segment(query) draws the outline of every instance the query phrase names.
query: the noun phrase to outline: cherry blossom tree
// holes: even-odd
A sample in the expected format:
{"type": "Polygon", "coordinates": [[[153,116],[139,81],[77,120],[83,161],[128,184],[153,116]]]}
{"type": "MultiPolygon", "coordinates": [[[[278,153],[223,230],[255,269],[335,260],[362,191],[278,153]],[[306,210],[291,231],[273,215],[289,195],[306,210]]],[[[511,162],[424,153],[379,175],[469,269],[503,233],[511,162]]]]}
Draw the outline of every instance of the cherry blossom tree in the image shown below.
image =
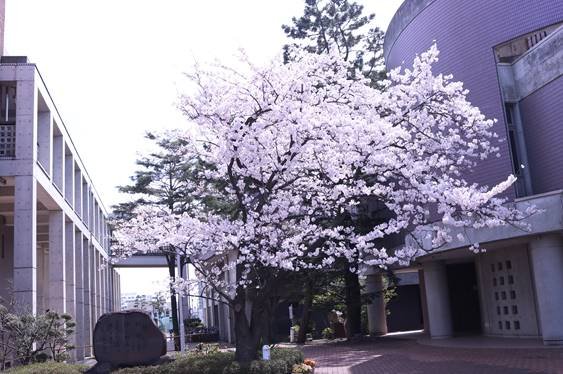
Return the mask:
{"type": "MultiPolygon", "coordinates": [[[[497,153],[493,123],[468,101],[462,84],[448,76],[432,74],[432,65],[438,58],[438,49],[434,46],[414,60],[412,70],[392,70],[384,91],[371,88],[364,79],[350,79],[348,64],[335,54],[318,55],[298,52],[296,58],[286,64],[276,60],[264,67],[255,66],[244,58],[245,66],[241,71],[220,65],[196,70],[189,76],[194,85],[190,95],[184,96],[181,107],[198,129],[177,134],[185,145],[183,153],[204,162],[207,167],[193,182],[193,207],[202,206],[178,215],[162,207],[140,207],[132,219],[119,223],[115,234],[120,254],[149,253],[156,248],[168,248],[189,259],[202,281],[233,309],[236,335],[236,359],[244,363],[255,359],[269,311],[266,301],[283,287],[288,274],[295,271],[329,269],[339,258],[358,265],[353,271],[359,272],[363,266],[387,267],[394,264],[407,264],[413,259],[452,240],[451,229],[518,224],[533,211],[521,212],[510,207],[499,196],[516,180],[512,175],[496,186],[488,187],[469,183],[463,177],[480,161],[497,153]],[[366,197],[373,197],[393,214],[378,220],[367,230],[358,232],[352,223],[355,209],[366,197]],[[210,210],[202,201],[212,195],[231,209],[210,210]],[[400,248],[388,248],[386,239],[395,235],[410,236],[400,248]],[[420,226],[431,243],[431,248],[420,246],[420,226]],[[351,219],[334,222],[333,218],[348,213],[351,219]]],[[[190,294],[190,285],[177,280],[176,288],[190,294]]]]}

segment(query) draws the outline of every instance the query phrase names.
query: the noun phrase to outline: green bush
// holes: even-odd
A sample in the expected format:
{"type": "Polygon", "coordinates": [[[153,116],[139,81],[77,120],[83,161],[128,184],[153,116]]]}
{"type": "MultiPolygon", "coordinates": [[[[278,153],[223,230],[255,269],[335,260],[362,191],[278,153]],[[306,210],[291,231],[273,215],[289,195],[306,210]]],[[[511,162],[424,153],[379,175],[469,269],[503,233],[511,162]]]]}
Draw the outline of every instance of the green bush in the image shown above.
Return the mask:
{"type": "Polygon", "coordinates": [[[113,372],[120,374],[165,374],[184,373],[197,374],[223,374],[224,370],[227,366],[231,365],[234,359],[234,352],[214,352],[205,354],[197,353],[190,353],[177,356],[173,362],[167,363],[157,366],[126,368],[113,372]]]}
{"type": "Polygon", "coordinates": [[[285,362],[290,369],[294,364],[298,364],[304,362],[304,356],[301,350],[292,348],[276,348],[271,350],[271,360],[281,360],[285,362]]]}
{"type": "Polygon", "coordinates": [[[178,355],[175,361],[157,366],[126,368],[113,372],[117,374],[174,374],[179,373],[202,374],[290,374],[293,365],[302,363],[304,359],[302,352],[296,349],[275,348],[271,352],[271,360],[267,361],[253,361],[249,368],[243,368],[236,362],[234,362],[234,352],[209,351],[201,352],[192,352],[182,355],[178,355]]]}
{"type": "Polygon", "coordinates": [[[62,363],[54,362],[48,362],[46,363],[34,364],[30,365],[17,367],[9,370],[8,369],[7,374],[13,374],[77,374],[84,373],[89,367],[82,365],[74,365],[62,363]]]}
{"type": "Polygon", "coordinates": [[[249,374],[290,374],[290,366],[288,366],[287,362],[283,360],[279,359],[273,359],[268,361],[254,361],[252,362],[249,370],[249,374]]]}

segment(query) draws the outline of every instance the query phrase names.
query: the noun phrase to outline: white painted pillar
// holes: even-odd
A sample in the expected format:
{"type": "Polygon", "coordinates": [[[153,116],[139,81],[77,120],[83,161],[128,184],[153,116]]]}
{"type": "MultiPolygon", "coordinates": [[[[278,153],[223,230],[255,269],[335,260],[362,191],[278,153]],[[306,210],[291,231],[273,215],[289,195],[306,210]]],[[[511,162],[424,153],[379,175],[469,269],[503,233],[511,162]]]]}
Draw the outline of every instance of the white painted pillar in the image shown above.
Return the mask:
{"type": "Polygon", "coordinates": [[[84,333],[83,340],[84,338],[84,355],[88,357],[92,354],[91,350],[92,328],[92,320],[93,316],[92,309],[91,272],[91,260],[88,240],[84,238],[82,247],[83,275],[83,282],[84,292],[83,307],[84,311],[83,315],[84,321],[82,329],[84,333]]]}
{"type": "Polygon", "coordinates": [[[76,231],[75,234],[75,296],[75,303],[76,309],[74,318],[76,322],[76,360],[79,361],[84,359],[84,346],[85,344],[84,339],[86,326],[84,316],[84,296],[83,273],[84,269],[83,258],[83,239],[81,231],[76,231]]]}
{"type": "Polygon", "coordinates": [[[435,261],[423,264],[426,294],[430,337],[435,339],[452,337],[452,324],[446,272],[445,265],[440,262],[435,261]]]}
{"type": "Polygon", "coordinates": [[[49,215],[49,297],[47,303],[49,309],[61,313],[66,313],[66,274],[65,251],[65,215],[63,211],[51,211],[49,215]]]}
{"type": "Polygon", "coordinates": [[[533,270],[537,304],[543,340],[545,345],[563,345],[563,240],[560,235],[555,234],[539,236],[530,242],[530,254],[533,270]]]}
{"type": "Polygon", "coordinates": [[[367,311],[369,331],[371,336],[378,336],[387,334],[388,330],[387,328],[386,307],[384,297],[384,287],[382,274],[376,274],[368,275],[366,281],[366,290],[369,295],[370,301],[367,305],[367,311]]]}

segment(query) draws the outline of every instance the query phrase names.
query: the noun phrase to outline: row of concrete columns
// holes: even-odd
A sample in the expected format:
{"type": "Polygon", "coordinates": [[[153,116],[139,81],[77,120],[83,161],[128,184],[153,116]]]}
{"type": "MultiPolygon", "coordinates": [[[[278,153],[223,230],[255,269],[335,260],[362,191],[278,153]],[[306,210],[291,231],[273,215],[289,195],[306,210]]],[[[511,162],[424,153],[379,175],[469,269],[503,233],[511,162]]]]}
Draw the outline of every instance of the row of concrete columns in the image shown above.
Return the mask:
{"type": "Polygon", "coordinates": [[[65,214],[62,210],[49,211],[49,239],[47,260],[40,263],[45,267],[40,270],[46,284],[41,284],[42,302],[38,304],[38,291],[37,276],[38,272],[36,231],[37,223],[36,193],[37,183],[33,176],[17,176],[15,186],[14,229],[14,291],[19,306],[34,314],[42,311],[38,307],[69,314],[74,318],[77,324],[76,332],[73,338],[76,349],[74,358],[80,360],[92,354],[91,349],[92,331],[98,318],[104,313],[119,309],[120,302],[119,275],[108,263],[106,256],[96,249],[90,237],[81,231],[65,214]]]}
{"type": "MultiPolygon", "coordinates": [[[[563,345],[563,241],[562,236],[555,234],[537,236],[529,242],[529,252],[535,288],[536,302],[542,337],[545,345],[563,345]]],[[[426,316],[428,323],[427,329],[431,337],[436,339],[451,337],[453,332],[445,264],[441,262],[436,261],[424,264],[424,284],[427,312],[426,316]]]]}

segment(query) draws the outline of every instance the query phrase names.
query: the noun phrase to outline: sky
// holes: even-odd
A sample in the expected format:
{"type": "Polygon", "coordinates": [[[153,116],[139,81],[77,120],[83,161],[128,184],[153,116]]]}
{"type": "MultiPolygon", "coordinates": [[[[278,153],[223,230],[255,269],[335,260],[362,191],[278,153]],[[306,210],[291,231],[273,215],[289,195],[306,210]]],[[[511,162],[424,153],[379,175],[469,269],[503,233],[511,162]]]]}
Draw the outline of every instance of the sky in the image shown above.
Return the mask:
{"type": "MultiPolygon", "coordinates": [[[[5,55],[28,55],[31,62],[36,63],[106,209],[123,200],[115,186],[127,184],[129,176],[135,171],[135,158],[148,147],[143,137],[146,131],[190,126],[176,106],[181,91],[182,73],[189,71],[192,64],[218,59],[227,64],[234,63],[239,49],[243,48],[254,62],[264,62],[276,57],[286,40],[281,25],[302,14],[304,0],[160,0],[6,0],[5,55]]],[[[166,276],[163,269],[122,270],[122,292],[146,292],[150,289],[162,287],[152,283],[160,276],[166,276]]],[[[366,13],[376,13],[376,25],[385,29],[402,0],[356,0],[365,6],[366,13]]]]}

